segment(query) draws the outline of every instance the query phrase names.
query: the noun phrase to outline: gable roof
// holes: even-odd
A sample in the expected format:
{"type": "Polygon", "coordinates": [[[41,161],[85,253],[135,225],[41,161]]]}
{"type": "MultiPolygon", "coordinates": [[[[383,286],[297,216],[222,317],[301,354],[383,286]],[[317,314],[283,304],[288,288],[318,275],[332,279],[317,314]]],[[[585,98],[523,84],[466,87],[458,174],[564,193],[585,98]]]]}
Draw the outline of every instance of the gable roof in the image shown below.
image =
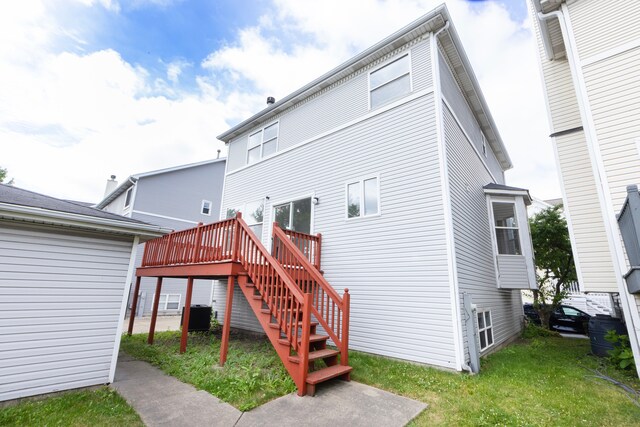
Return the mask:
{"type": "Polygon", "coordinates": [[[105,198],[94,206],[98,209],[102,209],[108,205],[119,196],[135,184],[138,180],[138,179],[182,170],[226,161],[225,157],[215,159],[181,165],[162,169],[131,175],[121,184],[109,194],[105,198]]]}
{"type": "Polygon", "coordinates": [[[170,230],[154,225],[72,202],[60,199],[5,184],[0,184],[0,218],[21,220],[62,225],[72,225],[99,230],[117,232],[125,234],[140,234],[149,238],[161,236],[170,230]]]}
{"type": "Polygon", "coordinates": [[[234,138],[271,119],[290,107],[328,87],[334,83],[411,41],[426,34],[444,29],[440,36],[447,34],[447,39],[443,41],[454,49],[445,49],[444,55],[456,57],[450,59],[456,65],[454,72],[472,109],[474,114],[487,138],[504,171],[513,166],[503,142],[498,133],[496,127],[469,61],[465,53],[460,40],[452,24],[446,4],[442,4],[431,11],[335,68],[245,120],[216,137],[227,144],[234,138]]]}
{"type": "Polygon", "coordinates": [[[514,195],[523,196],[526,205],[529,205],[533,199],[531,197],[528,189],[514,187],[495,183],[491,183],[484,186],[483,187],[485,194],[504,195],[514,195]]]}

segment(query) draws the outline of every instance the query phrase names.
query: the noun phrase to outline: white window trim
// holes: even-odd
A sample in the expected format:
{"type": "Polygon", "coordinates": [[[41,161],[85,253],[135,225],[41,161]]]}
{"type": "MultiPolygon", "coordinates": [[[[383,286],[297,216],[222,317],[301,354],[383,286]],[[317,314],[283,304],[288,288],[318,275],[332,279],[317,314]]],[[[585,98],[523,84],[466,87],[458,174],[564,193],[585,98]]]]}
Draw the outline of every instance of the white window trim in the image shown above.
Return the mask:
{"type": "MultiPolygon", "coordinates": [[[[517,200],[516,198],[494,197],[488,197],[488,203],[490,224],[492,235],[492,240],[494,256],[515,257],[521,257],[525,256],[525,252],[524,245],[522,241],[522,234],[521,229],[522,229],[520,213],[518,207],[517,200]],[[519,241],[521,254],[503,254],[499,253],[497,242],[495,219],[493,208],[493,202],[502,203],[509,203],[514,205],[514,213],[515,213],[518,226],[519,241]]],[[[510,227],[498,227],[501,229],[514,229],[510,227]]]]}
{"type": "MultiPolygon", "coordinates": [[[[273,202],[267,201],[269,204],[269,215],[270,225],[267,229],[267,242],[271,242],[273,237],[272,225],[274,221],[275,217],[275,208],[276,206],[288,203],[299,200],[310,198],[311,200],[310,234],[313,235],[315,234],[315,229],[314,225],[315,219],[315,210],[316,206],[313,202],[313,198],[316,197],[316,193],[315,192],[309,193],[296,197],[291,197],[284,199],[277,200],[273,202]]],[[[272,249],[272,245],[269,243],[267,247],[270,253],[272,249]]],[[[266,204],[265,206],[265,212],[266,210],[266,204]]],[[[267,219],[265,216],[265,220],[267,219]]]]}
{"type": "MultiPolygon", "coordinates": [[[[401,59],[404,55],[408,57],[409,67],[409,76],[410,88],[408,93],[395,99],[390,100],[382,105],[376,107],[376,109],[384,107],[391,103],[403,98],[413,93],[413,73],[412,64],[411,49],[408,49],[388,59],[385,62],[370,70],[367,75],[368,99],[368,110],[371,111],[372,110],[371,101],[371,93],[373,89],[371,87],[371,74],[372,74],[397,60],[401,59]]],[[[400,75],[394,79],[390,80],[382,85],[377,86],[376,89],[388,83],[401,77],[400,75]]]]}
{"type": "Polygon", "coordinates": [[[203,215],[211,216],[212,207],[213,207],[212,201],[203,199],[202,201],[201,208],[201,212],[199,212],[203,215]],[[206,203],[210,204],[209,205],[209,212],[207,213],[204,212],[204,208],[206,203]]]}
{"type": "Polygon", "coordinates": [[[258,131],[250,132],[247,136],[247,145],[246,156],[245,160],[247,165],[252,165],[259,162],[264,159],[274,156],[278,152],[280,136],[279,135],[280,126],[279,125],[279,119],[261,127],[258,131]],[[249,143],[250,137],[258,133],[262,134],[261,135],[260,150],[260,155],[258,159],[252,163],[249,163],[249,150],[257,148],[257,146],[253,147],[249,147],[249,143]],[[263,150],[265,143],[276,139],[276,150],[271,154],[265,157],[263,154],[263,150]],[[278,125],[277,133],[276,136],[266,141],[264,139],[264,130],[276,124],[278,125]]]}
{"type": "Polygon", "coordinates": [[[346,181],[344,186],[345,190],[345,220],[350,221],[381,216],[381,199],[380,195],[381,191],[381,187],[380,174],[367,176],[363,178],[346,181]],[[377,179],[377,213],[366,215],[364,213],[364,182],[371,179],[377,179]],[[360,187],[360,193],[361,197],[360,204],[360,215],[356,217],[349,217],[348,212],[349,201],[348,190],[349,185],[353,184],[358,183],[360,187]]]}
{"type": "Polygon", "coordinates": [[[478,344],[480,352],[484,352],[495,344],[495,338],[493,332],[494,325],[491,310],[485,310],[478,310],[476,315],[477,331],[478,344]],[[492,332],[491,333],[491,343],[482,348],[480,337],[480,333],[484,331],[485,333],[485,342],[488,343],[488,331],[492,332]],[[479,314],[483,316],[484,328],[480,328],[477,318],[479,314]],[[487,326],[486,318],[484,313],[489,313],[489,317],[491,324],[490,326],[487,326]]]}
{"type": "MultiPolygon", "coordinates": [[[[166,296],[164,304],[164,307],[162,307],[162,302],[160,301],[159,300],[158,311],[172,311],[177,310],[179,311],[182,306],[182,295],[180,294],[171,294],[161,293],[159,298],[162,298],[162,296],[166,296]],[[167,309],[167,307],[169,300],[169,296],[175,296],[177,295],[178,297],[178,308],[176,309],[167,309]]],[[[155,301],[155,292],[152,297],[152,301],[155,301]]]]}

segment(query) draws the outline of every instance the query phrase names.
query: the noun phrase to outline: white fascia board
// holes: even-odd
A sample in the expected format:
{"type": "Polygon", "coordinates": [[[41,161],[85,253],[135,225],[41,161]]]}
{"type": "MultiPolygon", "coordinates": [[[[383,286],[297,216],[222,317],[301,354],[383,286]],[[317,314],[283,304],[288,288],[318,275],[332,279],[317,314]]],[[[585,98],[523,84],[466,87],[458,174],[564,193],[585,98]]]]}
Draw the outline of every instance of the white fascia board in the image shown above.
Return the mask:
{"type": "Polygon", "coordinates": [[[525,205],[531,205],[531,197],[528,191],[505,190],[493,189],[484,189],[485,194],[501,196],[501,195],[516,196],[522,196],[524,199],[525,205]]]}
{"type": "Polygon", "coordinates": [[[136,179],[156,175],[171,172],[177,171],[190,168],[195,167],[226,161],[226,157],[222,157],[217,159],[209,160],[187,164],[156,170],[132,175],[132,177],[136,179]]]}
{"type": "Polygon", "coordinates": [[[158,226],[148,224],[134,223],[121,220],[87,216],[85,215],[62,212],[33,207],[14,205],[4,203],[0,203],[0,218],[15,220],[20,220],[30,222],[39,222],[48,224],[73,227],[94,231],[106,232],[137,236],[143,241],[159,237],[172,231],[172,230],[158,226]]]}

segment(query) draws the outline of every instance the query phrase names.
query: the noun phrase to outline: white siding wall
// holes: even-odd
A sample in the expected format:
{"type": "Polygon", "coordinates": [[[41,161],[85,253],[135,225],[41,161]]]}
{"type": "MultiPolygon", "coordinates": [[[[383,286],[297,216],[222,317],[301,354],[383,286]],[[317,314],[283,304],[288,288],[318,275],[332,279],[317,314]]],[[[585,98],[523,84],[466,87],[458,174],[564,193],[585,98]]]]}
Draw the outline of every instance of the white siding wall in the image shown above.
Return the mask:
{"type": "Polygon", "coordinates": [[[568,3],[569,10],[579,54],[582,60],[604,52],[614,47],[640,39],[640,6],[637,0],[582,0],[568,3]]]}
{"type": "MultiPolygon", "coordinates": [[[[369,112],[368,89],[368,73],[372,68],[404,51],[400,48],[387,56],[364,68],[357,71],[331,87],[299,103],[285,111],[277,117],[236,138],[229,143],[228,166],[228,171],[234,171],[246,164],[248,135],[276,120],[280,121],[279,130],[278,151],[283,150],[335,128],[350,122],[369,112]]],[[[432,78],[429,47],[428,42],[422,42],[404,50],[410,50],[411,54],[412,79],[414,92],[427,89],[432,86],[432,78]]]]}
{"type": "MultiPolygon", "coordinates": [[[[223,209],[268,196],[263,241],[267,241],[271,220],[271,203],[313,194],[320,199],[314,210],[314,231],[323,233],[322,265],[327,279],[340,294],[345,287],[350,289],[352,306],[351,311],[350,348],[451,368],[455,368],[454,346],[444,229],[444,215],[439,172],[433,96],[428,94],[289,152],[227,176],[223,209]],[[345,186],[347,182],[368,177],[379,174],[381,215],[368,218],[346,220],[345,186]]],[[[239,317],[232,317],[233,326],[250,328],[256,325],[241,319],[248,317],[240,309],[239,317]]],[[[217,297],[219,307],[225,301],[221,291],[217,297]]],[[[247,306],[244,298],[233,298],[247,306]]]]}
{"type": "MultiPolygon", "coordinates": [[[[577,259],[577,266],[581,283],[586,291],[607,292],[617,292],[617,287],[611,254],[598,199],[595,177],[591,162],[584,132],[582,131],[554,138],[554,143],[560,175],[564,191],[565,208],[571,228],[572,248],[577,259]]],[[[551,122],[551,132],[558,132],[583,126],[578,105],[571,73],[567,59],[548,60],[544,52],[538,21],[534,19],[534,27],[538,43],[538,50],[546,94],[547,106],[551,122]]]]}
{"type": "MultiPolygon", "coordinates": [[[[593,120],[615,212],[620,209],[626,197],[626,186],[632,184],[640,184],[640,155],[636,141],[640,139],[640,46],[636,48],[584,67],[583,72],[593,120]]],[[[640,3],[636,3],[636,7],[640,12],[640,3]]],[[[640,28],[637,24],[633,28],[640,28]]]]}
{"type": "Polygon", "coordinates": [[[108,382],[117,330],[132,242],[116,240],[33,227],[27,228],[0,222],[0,401],[108,382]]]}
{"type": "MultiPolygon", "coordinates": [[[[495,266],[493,256],[491,230],[483,186],[494,181],[481,160],[448,108],[443,105],[444,125],[453,220],[455,249],[459,287],[459,291],[469,293],[480,311],[491,310],[494,327],[493,333],[495,345],[499,344],[519,333],[522,313],[520,292],[501,289],[497,289],[495,266]]],[[[468,353],[464,321],[461,330],[465,341],[465,356],[468,361],[468,353]]],[[[527,281],[526,266],[517,276],[527,281]]],[[[460,295],[460,307],[464,306],[460,295]]]]}

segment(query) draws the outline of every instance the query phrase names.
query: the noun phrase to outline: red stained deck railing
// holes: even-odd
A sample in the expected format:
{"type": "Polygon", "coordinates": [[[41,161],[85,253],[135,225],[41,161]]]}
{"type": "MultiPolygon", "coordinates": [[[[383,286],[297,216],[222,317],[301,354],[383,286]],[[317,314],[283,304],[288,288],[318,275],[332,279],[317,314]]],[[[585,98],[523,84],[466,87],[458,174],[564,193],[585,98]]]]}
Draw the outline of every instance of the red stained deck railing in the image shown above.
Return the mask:
{"type": "MultiPolygon", "coordinates": [[[[347,288],[342,298],[324,278],[321,272],[312,264],[307,255],[300,250],[299,241],[312,241],[313,235],[300,236],[304,233],[295,233],[294,237],[297,241],[291,238],[293,232],[287,232],[274,223],[273,228],[273,247],[272,254],[287,272],[290,277],[297,283],[303,293],[310,293],[312,297],[312,313],[340,351],[341,355],[340,360],[342,365],[348,365],[348,341],[350,297],[347,288]]],[[[318,248],[318,263],[320,258],[318,248]]]]}
{"type": "Polygon", "coordinates": [[[290,241],[295,245],[318,270],[320,270],[322,235],[320,234],[314,235],[283,229],[282,232],[289,237],[290,241]]]}

